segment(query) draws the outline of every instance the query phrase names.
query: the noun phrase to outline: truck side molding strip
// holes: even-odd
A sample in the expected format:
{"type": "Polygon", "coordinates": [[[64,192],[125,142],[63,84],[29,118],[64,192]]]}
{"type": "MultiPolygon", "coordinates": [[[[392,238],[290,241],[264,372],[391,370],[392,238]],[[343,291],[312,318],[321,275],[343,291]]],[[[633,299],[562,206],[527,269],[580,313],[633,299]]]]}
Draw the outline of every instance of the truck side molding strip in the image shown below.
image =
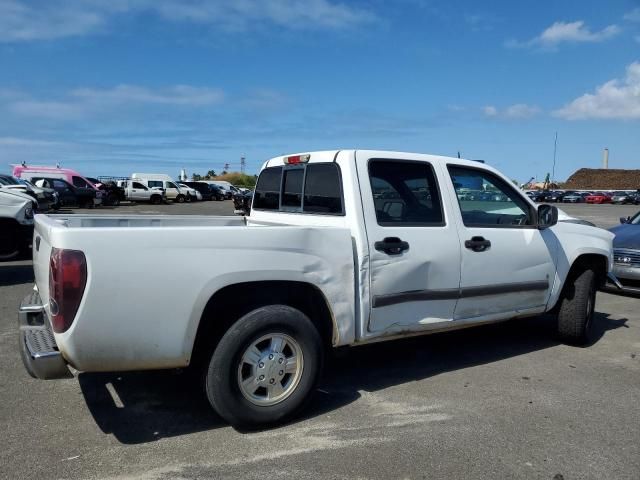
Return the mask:
{"type": "Polygon", "coordinates": [[[417,290],[384,295],[378,295],[373,297],[372,308],[377,308],[402,303],[416,301],[447,300],[485,296],[528,291],[548,290],[549,286],[548,280],[535,281],[484,286],[468,287],[457,289],[427,290],[417,290]]]}

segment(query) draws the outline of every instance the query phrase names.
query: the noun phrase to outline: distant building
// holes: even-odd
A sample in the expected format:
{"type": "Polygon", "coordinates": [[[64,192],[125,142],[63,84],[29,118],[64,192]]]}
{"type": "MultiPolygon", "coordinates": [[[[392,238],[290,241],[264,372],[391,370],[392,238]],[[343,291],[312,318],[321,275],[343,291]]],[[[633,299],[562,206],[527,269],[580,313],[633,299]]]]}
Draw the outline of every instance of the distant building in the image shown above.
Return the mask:
{"type": "Polygon", "coordinates": [[[572,175],[568,179],[564,185],[564,189],[589,190],[636,190],[640,189],[640,170],[636,169],[594,169],[584,168],[577,171],[572,175]]]}

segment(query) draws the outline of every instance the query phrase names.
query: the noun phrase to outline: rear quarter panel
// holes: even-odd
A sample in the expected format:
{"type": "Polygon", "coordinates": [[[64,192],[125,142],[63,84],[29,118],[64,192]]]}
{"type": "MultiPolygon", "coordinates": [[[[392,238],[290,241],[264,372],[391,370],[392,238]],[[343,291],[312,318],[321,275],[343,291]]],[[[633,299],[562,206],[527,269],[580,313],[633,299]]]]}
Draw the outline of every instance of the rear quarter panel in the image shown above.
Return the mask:
{"type": "MultiPolygon", "coordinates": [[[[179,367],[188,365],[198,325],[205,306],[212,295],[223,287],[241,282],[267,280],[288,280],[307,282],[317,287],[329,302],[337,325],[341,325],[340,337],[347,338],[353,335],[353,255],[349,230],[339,228],[222,226],[218,227],[183,226],[163,228],[49,228],[47,245],[84,251],[87,259],[88,281],[76,319],[67,333],[56,334],[56,340],[66,359],[77,369],[87,371],[107,371],[179,367]]],[[[39,261],[38,286],[43,291],[47,268],[43,259],[39,261]]]]}

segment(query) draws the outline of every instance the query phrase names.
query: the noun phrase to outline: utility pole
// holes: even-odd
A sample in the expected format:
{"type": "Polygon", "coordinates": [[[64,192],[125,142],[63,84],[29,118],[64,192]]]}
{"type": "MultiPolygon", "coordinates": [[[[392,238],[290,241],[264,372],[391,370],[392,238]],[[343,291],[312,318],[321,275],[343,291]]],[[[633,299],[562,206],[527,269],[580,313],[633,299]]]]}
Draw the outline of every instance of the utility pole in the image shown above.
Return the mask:
{"type": "Polygon", "coordinates": [[[242,174],[246,173],[245,172],[245,157],[243,156],[241,156],[240,163],[240,169],[242,174]]]}
{"type": "Polygon", "coordinates": [[[553,160],[553,164],[551,178],[551,183],[554,183],[555,175],[556,156],[557,150],[557,144],[558,134],[556,130],[555,134],[554,147],[553,160]]]}
{"type": "Polygon", "coordinates": [[[229,163],[225,163],[224,166],[224,171],[227,172],[229,171],[230,164],[229,163]]]}

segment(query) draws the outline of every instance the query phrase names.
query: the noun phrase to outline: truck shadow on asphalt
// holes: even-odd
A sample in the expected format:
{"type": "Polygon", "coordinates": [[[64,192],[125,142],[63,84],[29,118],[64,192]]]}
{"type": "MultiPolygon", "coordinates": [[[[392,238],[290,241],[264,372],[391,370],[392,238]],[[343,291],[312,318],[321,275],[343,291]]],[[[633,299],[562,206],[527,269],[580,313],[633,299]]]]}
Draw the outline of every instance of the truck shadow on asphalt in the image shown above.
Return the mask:
{"type": "MultiPolygon", "coordinates": [[[[34,282],[34,275],[32,263],[25,265],[8,265],[0,263],[0,287],[9,286],[34,282]]],[[[20,259],[24,259],[27,255],[23,255],[20,259]]]]}
{"type": "MultiPolygon", "coordinates": [[[[561,343],[554,337],[554,323],[552,318],[538,317],[485,326],[453,332],[416,337],[337,351],[326,362],[325,373],[314,398],[301,417],[294,419],[295,423],[319,416],[347,405],[360,398],[359,390],[371,392],[448,372],[494,362],[557,346],[561,343]]],[[[111,434],[123,444],[137,444],[155,441],[161,438],[178,436],[228,426],[210,407],[197,377],[191,373],[179,371],[156,371],[123,373],[84,373],[77,376],[88,407],[100,429],[105,433],[111,434]]],[[[627,326],[627,319],[611,319],[606,313],[596,313],[594,344],[608,331],[627,326]]]]}

